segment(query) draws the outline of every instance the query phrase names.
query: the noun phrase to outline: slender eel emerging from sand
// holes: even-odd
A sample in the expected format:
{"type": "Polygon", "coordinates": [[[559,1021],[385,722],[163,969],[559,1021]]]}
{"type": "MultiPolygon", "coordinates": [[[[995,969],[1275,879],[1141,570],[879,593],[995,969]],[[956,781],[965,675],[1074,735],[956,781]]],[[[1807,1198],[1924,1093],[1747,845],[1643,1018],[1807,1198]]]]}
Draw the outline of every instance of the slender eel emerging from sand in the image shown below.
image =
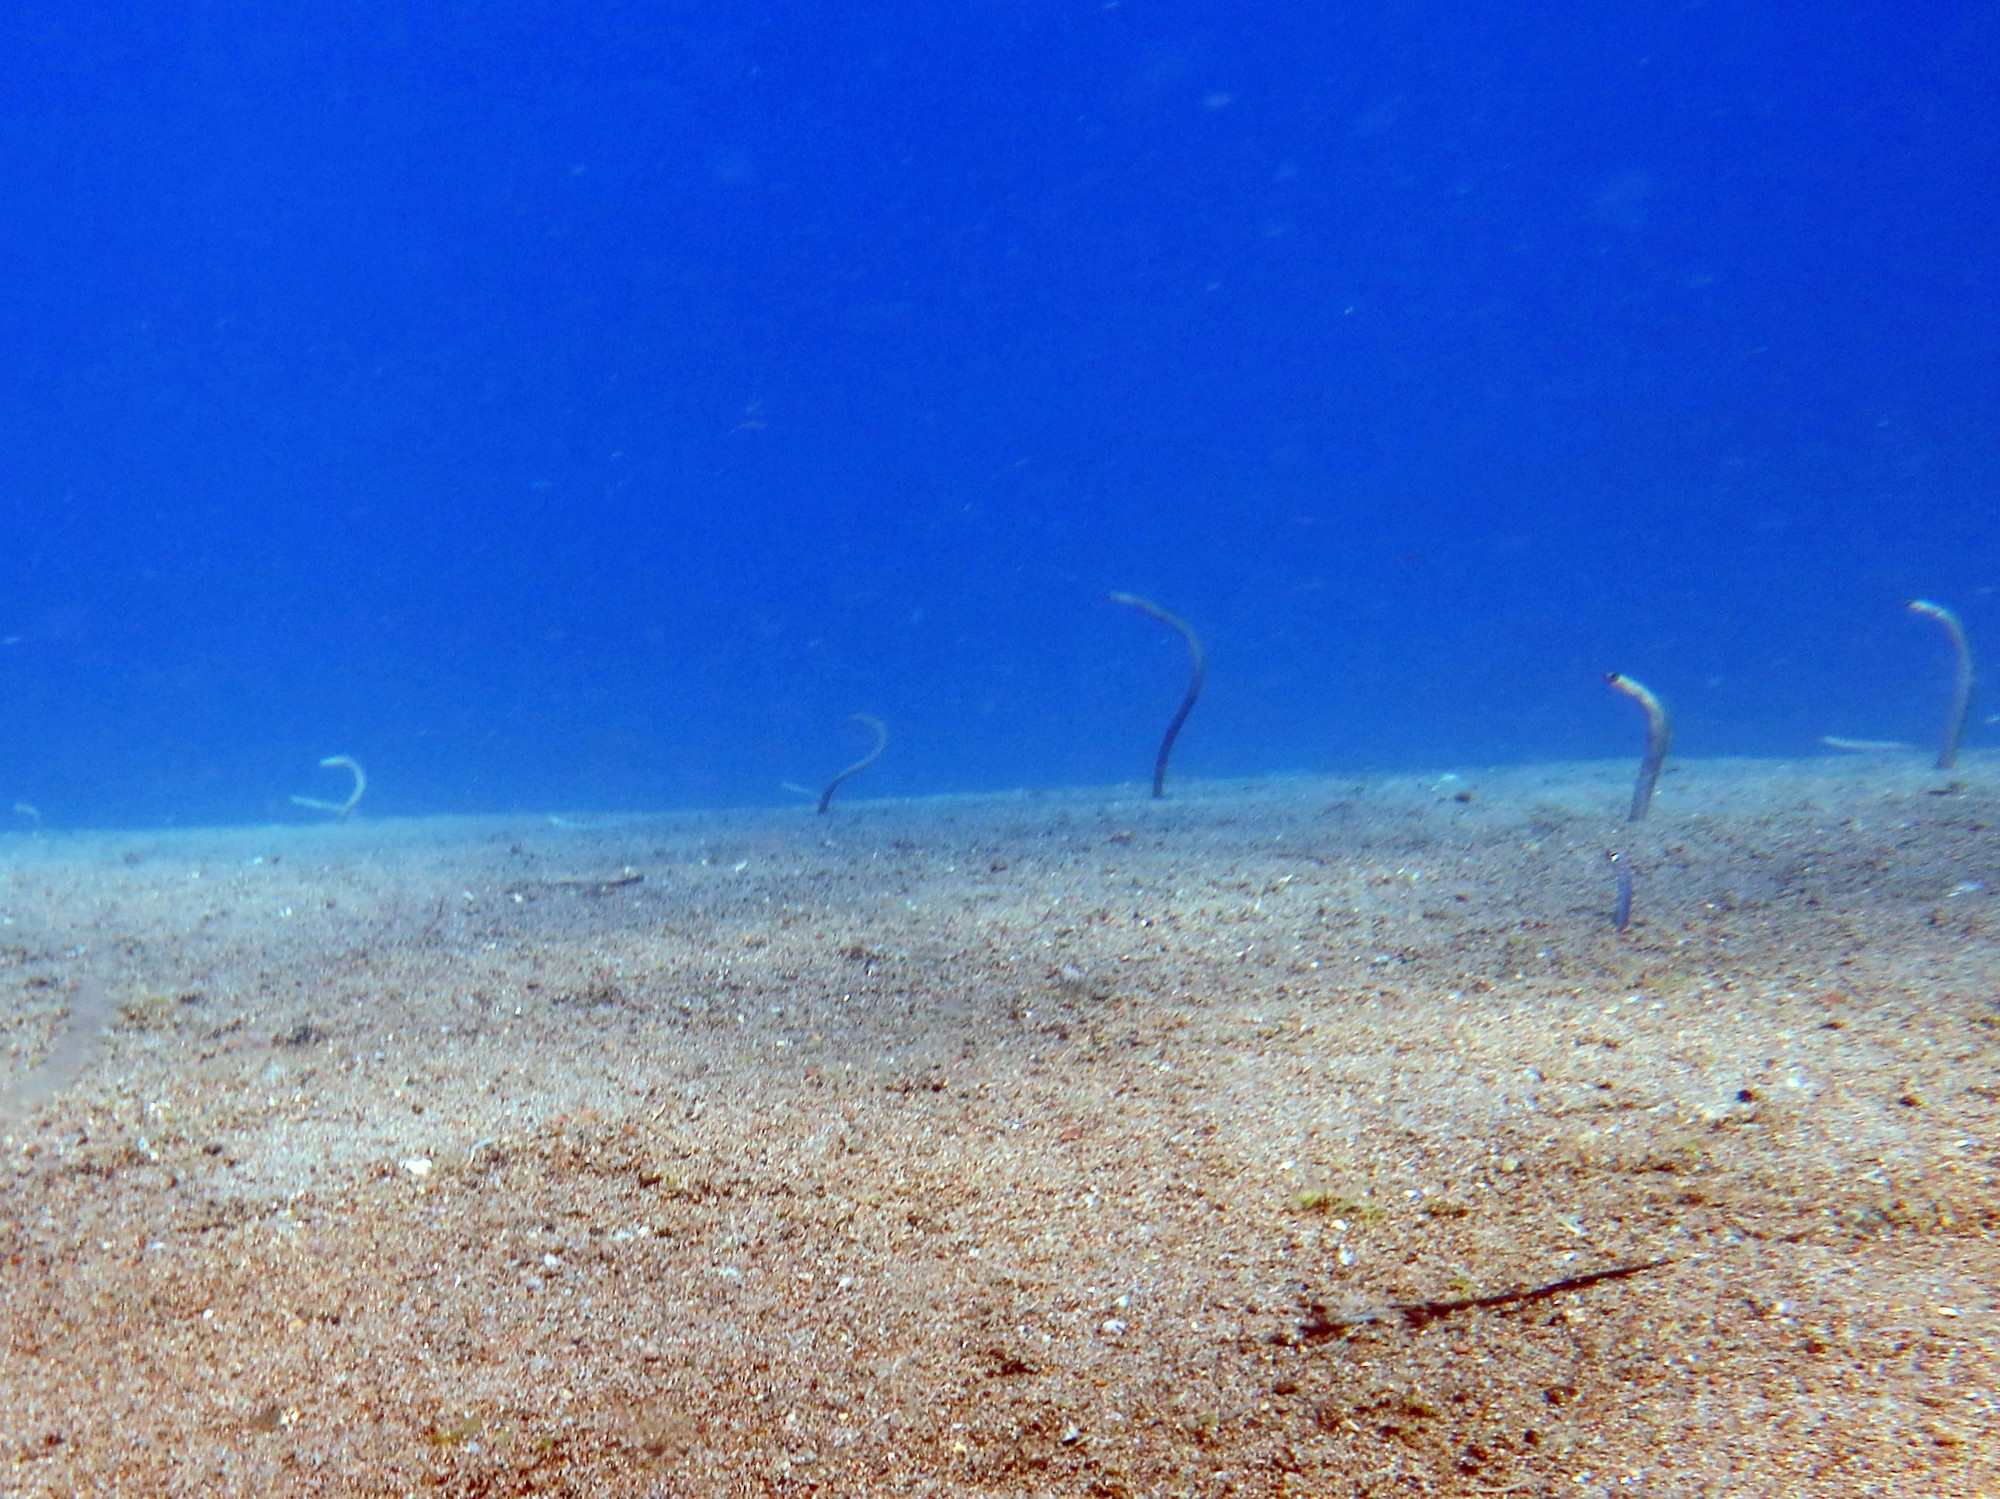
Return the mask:
{"type": "Polygon", "coordinates": [[[848,721],[862,724],[874,734],[875,742],[870,751],[834,776],[827,784],[819,796],[817,810],[819,814],[827,813],[836,791],[844,782],[873,765],[883,755],[888,743],[888,733],[884,724],[877,717],[864,713],[851,714],[848,721]]]}
{"type": "Polygon", "coordinates": [[[115,1015],[104,984],[88,976],[78,981],[71,991],[66,1014],[57,1029],[46,1058],[13,1084],[0,1087],[0,1130],[12,1129],[30,1113],[65,1092],[105,1049],[105,1032],[115,1015]]]}
{"type": "MultiPolygon", "coordinates": [[[[1637,824],[1649,811],[1654,791],[1672,740],[1672,722],[1665,706],[1650,689],[1630,678],[1615,672],[1604,675],[1607,685],[1635,700],[1643,709],[1647,723],[1647,746],[1636,780],[1627,820],[1637,824]]],[[[1613,850],[1608,857],[1618,872],[1617,891],[1613,914],[1614,928],[1622,934],[1631,924],[1636,873],[1620,852],[1613,850]]]]}
{"type": "Polygon", "coordinates": [[[1935,768],[1950,769],[1955,765],[1969,709],[1975,678],[1972,658],[1964,628],[1955,613],[1945,606],[1926,599],[1914,599],[1907,604],[1908,611],[1935,619],[1949,636],[1955,659],[1955,681],[1950,711],[1935,768]]]}
{"type": "Polygon", "coordinates": [[[1201,694],[1205,680],[1205,651],[1194,629],[1188,622],[1148,599],[1128,592],[1114,591],[1106,595],[1111,601],[1137,609],[1179,633],[1185,642],[1190,656],[1190,678],[1184,698],[1165,731],[1156,759],[1152,784],[1152,798],[1163,798],[1165,777],[1171,753],[1179,733],[1201,694]]]}
{"type": "Polygon", "coordinates": [[[290,797],[293,803],[302,807],[333,813],[342,820],[347,820],[367,789],[367,774],[356,760],[344,754],[325,757],[318,762],[321,767],[330,769],[345,768],[352,777],[352,789],[344,802],[337,802],[297,795],[290,797]]]}
{"type": "Polygon", "coordinates": [[[1672,741],[1672,722],[1666,707],[1656,695],[1642,684],[1619,673],[1614,672],[1605,674],[1606,685],[1635,700],[1644,711],[1647,723],[1647,744],[1635,785],[1627,821],[1633,823],[1643,820],[1649,810],[1657,782],[1672,741]]]}
{"type": "Polygon", "coordinates": [[[1635,886],[1632,868],[1625,862],[1621,853],[1614,851],[1607,856],[1618,872],[1617,889],[1613,915],[1615,929],[1621,933],[1629,928],[1631,920],[1635,886]]]}

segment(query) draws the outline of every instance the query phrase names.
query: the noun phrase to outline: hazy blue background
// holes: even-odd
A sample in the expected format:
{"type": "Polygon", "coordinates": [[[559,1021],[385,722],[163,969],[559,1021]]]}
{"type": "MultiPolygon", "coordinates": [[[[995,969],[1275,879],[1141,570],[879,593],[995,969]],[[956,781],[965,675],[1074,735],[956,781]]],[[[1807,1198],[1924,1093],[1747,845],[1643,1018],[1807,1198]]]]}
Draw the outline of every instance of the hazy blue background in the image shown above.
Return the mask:
{"type": "Polygon", "coordinates": [[[897,742],[857,795],[1142,779],[1183,679],[1178,643],[1102,591],[1147,592],[1205,629],[1213,675],[1176,762],[1190,776],[1637,753],[1638,715],[1597,680],[1610,667],[1650,680],[1677,706],[1684,753],[1807,753],[1822,732],[1932,739],[1948,678],[1941,635],[1899,607],[1917,592],[1953,602],[2000,663],[2000,106],[2000,18],[1979,3],[1034,3],[454,3],[450,0],[12,0],[0,14],[0,808],[21,797],[62,825],[290,818],[289,792],[344,790],[315,760],[345,750],[370,766],[375,813],[773,802],[784,779],[816,784],[864,745],[852,710],[888,719],[897,742]]]}

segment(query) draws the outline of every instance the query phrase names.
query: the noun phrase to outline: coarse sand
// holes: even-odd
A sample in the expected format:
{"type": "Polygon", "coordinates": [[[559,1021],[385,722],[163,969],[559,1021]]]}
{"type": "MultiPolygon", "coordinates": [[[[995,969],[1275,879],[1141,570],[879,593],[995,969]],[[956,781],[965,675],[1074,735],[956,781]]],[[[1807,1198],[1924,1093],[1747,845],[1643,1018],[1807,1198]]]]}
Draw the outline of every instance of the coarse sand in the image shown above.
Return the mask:
{"type": "Polygon", "coordinates": [[[1134,788],[648,817],[447,819],[0,839],[0,1237],[0,1493],[10,1495],[2000,1495],[2000,760],[1974,755],[1954,773],[1886,754],[1799,762],[1681,762],[1647,823],[1628,828],[1629,764],[1176,785],[1163,803],[1134,788]],[[1615,931],[1613,851],[1635,877],[1635,920],[1615,931]]]}

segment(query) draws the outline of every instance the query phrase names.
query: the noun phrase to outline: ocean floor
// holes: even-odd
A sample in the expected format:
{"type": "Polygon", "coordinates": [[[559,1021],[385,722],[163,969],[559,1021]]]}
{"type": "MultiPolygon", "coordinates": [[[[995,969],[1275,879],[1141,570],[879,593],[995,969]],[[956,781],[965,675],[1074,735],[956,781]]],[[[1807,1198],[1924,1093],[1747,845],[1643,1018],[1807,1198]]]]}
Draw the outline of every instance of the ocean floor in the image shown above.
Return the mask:
{"type": "Polygon", "coordinates": [[[1134,788],[665,817],[452,820],[0,838],[0,1491],[8,1495],[1994,1495],[2000,1473],[2000,759],[1677,763],[1647,823],[1625,826],[1630,764],[1175,785],[1163,804],[1134,788]],[[1636,874],[1633,924],[1615,931],[1613,849],[1636,874]]]}

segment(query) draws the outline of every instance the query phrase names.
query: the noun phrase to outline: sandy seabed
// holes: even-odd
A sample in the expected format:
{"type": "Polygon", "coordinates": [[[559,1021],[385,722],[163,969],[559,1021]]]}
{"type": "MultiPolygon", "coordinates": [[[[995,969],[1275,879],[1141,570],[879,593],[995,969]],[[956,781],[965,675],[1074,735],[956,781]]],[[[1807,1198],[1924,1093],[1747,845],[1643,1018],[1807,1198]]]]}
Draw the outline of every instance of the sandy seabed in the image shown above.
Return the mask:
{"type": "Polygon", "coordinates": [[[2000,1493],[2000,760],[1976,757],[1953,774],[1886,758],[1680,764],[1641,828],[1622,825],[1630,766],[1546,766],[1438,777],[1182,783],[1160,804],[1133,788],[666,817],[479,819],[0,840],[0,987],[0,1493],[10,1495],[1968,1495],[2000,1493]],[[1612,848],[1638,873],[1635,921],[1614,931],[1612,848]]]}

